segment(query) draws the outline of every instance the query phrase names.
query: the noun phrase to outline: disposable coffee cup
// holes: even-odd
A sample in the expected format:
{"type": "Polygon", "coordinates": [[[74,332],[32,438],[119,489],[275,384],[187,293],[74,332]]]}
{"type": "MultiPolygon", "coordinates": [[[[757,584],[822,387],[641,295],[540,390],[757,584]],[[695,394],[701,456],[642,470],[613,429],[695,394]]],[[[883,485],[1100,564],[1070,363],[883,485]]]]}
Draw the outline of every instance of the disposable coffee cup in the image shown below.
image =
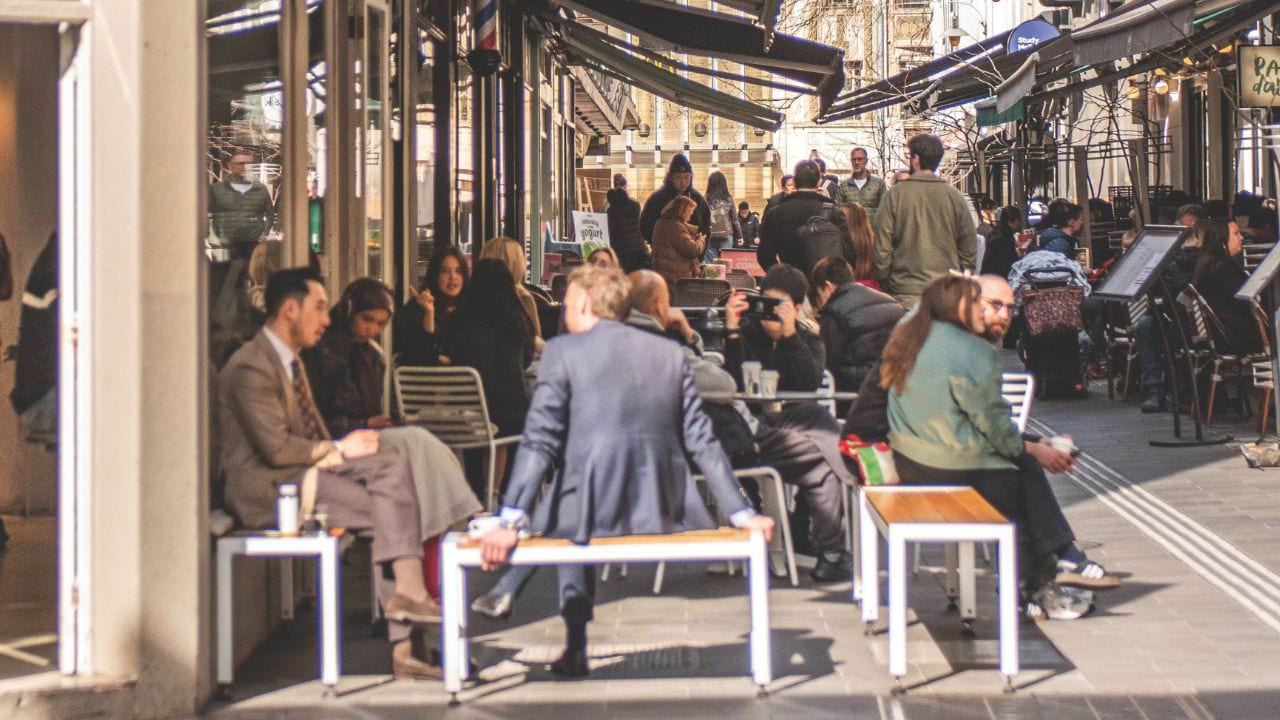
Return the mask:
{"type": "Polygon", "coordinates": [[[780,377],[778,371],[770,370],[765,370],[760,373],[760,383],[761,389],[760,394],[764,397],[776,397],[780,377]]]}
{"type": "Polygon", "coordinates": [[[752,361],[742,362],[741,366],[743,377],[743,387],[745,392],[750,395],[757,395],[761,393],[761,375],[764,368],[760,362],[752,361]]]}
{"type": "Polygon", "coordinates": [[[1049,445],[1060,452],[1070,454],[1075,451],[1076,446],[1072,438],[1065,436],[1055,436],[1049,439],[1049,445]]]}

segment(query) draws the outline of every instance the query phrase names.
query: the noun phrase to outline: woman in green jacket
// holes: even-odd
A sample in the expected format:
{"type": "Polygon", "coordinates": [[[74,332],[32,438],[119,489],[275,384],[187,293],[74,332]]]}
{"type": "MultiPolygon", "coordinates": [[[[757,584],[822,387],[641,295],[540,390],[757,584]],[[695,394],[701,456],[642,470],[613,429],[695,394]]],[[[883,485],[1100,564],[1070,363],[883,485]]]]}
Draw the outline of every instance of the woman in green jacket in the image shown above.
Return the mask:
{"type": "Polygon", "coordinates": [[[900,481],[905,484],[971,486],[1018,527],[1022,574],[1033,590],[1042,586],[1039,571],[1051,558],[1057,560],[1053,579],[1057,584],[1092,590],[1114,588],[1119,582],[1081,552],[1039,463],[1026,449],[1022,435],[1012,422],[1010,408],[1000,393],[1001,373],[995,347],[983,337],[982,286],[969,276],[953,272],[932,280],[923,288],[920,303],[914,314],[896,328],[884,350],[880,385],[888,392],[889,439],[900,481]]]}

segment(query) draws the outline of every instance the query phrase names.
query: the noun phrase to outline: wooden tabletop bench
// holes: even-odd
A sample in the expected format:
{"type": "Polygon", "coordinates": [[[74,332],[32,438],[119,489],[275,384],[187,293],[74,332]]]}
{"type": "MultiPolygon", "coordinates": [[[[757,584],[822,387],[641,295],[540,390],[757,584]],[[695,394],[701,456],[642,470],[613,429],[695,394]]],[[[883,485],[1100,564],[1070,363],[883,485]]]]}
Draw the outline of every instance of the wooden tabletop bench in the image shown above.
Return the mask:
{"type": "Polygon", "coordinates": [[[862,618],[869,630],[877,621],[879,614],[879,536],[887,538],[889,553],[889,615],[888,624],[890,673],[895,679],[894,693],[903,692],[901,681],[907,670],[906,637],[907,584],[908,578],[907,543],[959,543],[960,596],[967,628],[971,625],[974,605],[974,542],[995,542],[998,546],[1000,669],[1006,680],[1006,692],[1012,691],[1012,682],[1019,669],[1015,527],[971,487],[895,486],[863,487],[858,494],[862,618]]]}
{"type": "MultiPolygon", "coordinates": [[[[772,678],[768,599],[768,550],[763,533],[721,527],[715,530],[695,531],[665,535],[645,535],[599,538],[582,545],[561,539],[537,538],[521,541],[509,557],[510,565],[602,564],[612,562],[707,561],[745,560],[748,566],[748,589],[750,600],[750,668],[753,680],[762,692],[772,678]]],[[[463,533],[447,534],[441,544],[442,671],[445,688],[454,703],[468,674],[467,610],[466,569],[481,567],[480,545],[463,533]]]]}

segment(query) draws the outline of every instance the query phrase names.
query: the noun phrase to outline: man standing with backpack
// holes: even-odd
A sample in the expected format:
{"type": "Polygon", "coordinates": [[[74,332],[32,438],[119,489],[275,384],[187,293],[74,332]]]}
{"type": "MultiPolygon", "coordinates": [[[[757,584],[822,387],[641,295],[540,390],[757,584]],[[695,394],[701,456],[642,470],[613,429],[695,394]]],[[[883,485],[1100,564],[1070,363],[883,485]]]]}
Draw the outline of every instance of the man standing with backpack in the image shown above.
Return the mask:
{"type": "Polygon", "coordinates": [[[795,166],[796,191],[784,197],[764,215],[760,228],[759,265],[765,270],[780,262],[800,269],[807,277],[815,263],[823,257],[831,256],[844,257],[852,264],[855,260],[847,224],[843,214],[826,193],[818,189],[823,175],[818,164],[812,161],[802,161],[795,166]]]}
{"type": "Polygon", "coordinates": [[[876,238],[874,266],[882,286],[906,307],[915,306],[923,287],[930,279],[949,270],[974,270],[976,260],[976,232],[968,202],[960,192],[936,173],[944,153],[943,143],[937,136],[921,134],[911,138],[907,146],[912,174],[885,193],[874,220],[876,238]]]}

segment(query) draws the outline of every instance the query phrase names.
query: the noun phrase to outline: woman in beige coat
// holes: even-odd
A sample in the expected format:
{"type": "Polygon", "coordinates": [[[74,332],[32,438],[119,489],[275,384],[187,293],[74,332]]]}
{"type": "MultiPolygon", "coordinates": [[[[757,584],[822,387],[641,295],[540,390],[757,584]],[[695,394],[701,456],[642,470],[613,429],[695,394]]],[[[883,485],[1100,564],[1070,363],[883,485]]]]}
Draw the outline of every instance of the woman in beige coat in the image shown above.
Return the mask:
{"type": "Polygon", "coordinates": [[[652,268],[665,279],[673,294],[678,279],[700,277],[700,260],[707,247],[707,237],[699,232],[697,226],[688,223],[697,207],[695,202],[687,197],[677,196],[665,206],[654,226],[652,238],[652,268]]]}

